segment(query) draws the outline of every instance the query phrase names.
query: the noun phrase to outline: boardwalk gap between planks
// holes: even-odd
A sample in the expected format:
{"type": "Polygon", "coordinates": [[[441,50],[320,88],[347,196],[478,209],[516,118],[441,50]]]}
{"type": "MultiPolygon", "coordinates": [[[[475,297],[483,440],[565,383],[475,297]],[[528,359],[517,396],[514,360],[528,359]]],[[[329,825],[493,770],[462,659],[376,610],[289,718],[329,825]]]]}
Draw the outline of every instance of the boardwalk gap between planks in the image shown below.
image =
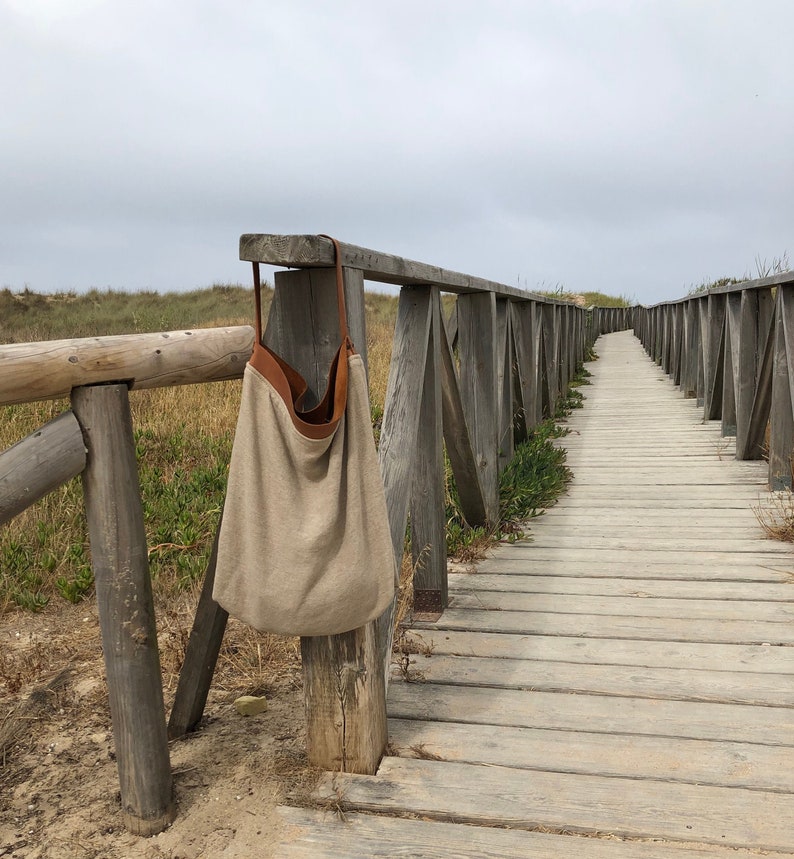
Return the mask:
{"type": "Polygon", "coordinates": [[[450,606],[436,623],[417,624],[411,634],[430,655],[415,656],[413,683],[396,676],[389,689],[390,751],[375,776],[326,774],[318,798],[345,810],[344,820],[330,812],[282,807],[284,827],[277,855],[287,859],[337,857],[581,857],[585,859],[670,859],[794,855],[794,561],[790,547],[764,538],[752,508],[768,502],[765,462],[735,462],[732,439],[721,439],[718,421],[703,424],[694,400],[684,398],[628,331],[600,337],[584,408],[570,417],[571,434],[561,440],[575,477],[565,497],[531,525],[532,542],[501,546],[474,570],[450,575],[450,606]]]}

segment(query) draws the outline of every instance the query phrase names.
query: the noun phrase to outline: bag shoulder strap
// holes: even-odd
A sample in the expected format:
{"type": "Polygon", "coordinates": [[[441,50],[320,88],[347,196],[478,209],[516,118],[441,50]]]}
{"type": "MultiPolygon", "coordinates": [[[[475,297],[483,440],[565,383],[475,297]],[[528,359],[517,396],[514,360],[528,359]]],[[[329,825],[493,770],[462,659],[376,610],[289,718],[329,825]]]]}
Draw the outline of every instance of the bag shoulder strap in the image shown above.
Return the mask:
{"type": "Polygon", "coordinates": [[[329,368],[328,381],[323,398],[314,408],[302,410],[302,401],[308,387],[306,382],[299,373],[278,355],[262,343],[261,300],[261,290],[259,262],[252,262],[255,293],[255,324],[256,336],[253,352],[249,364],[271,383],[283,401],[297,430],[306,437],[315,439],[326,438],[334,432],[346,410],[348,377],[347,359],[355,350],[348,331],[344,290],[344,281],[339,243],[330,236],[324,236],[333,242],[335,250],[337,299],[341,342],[329,368]]]}

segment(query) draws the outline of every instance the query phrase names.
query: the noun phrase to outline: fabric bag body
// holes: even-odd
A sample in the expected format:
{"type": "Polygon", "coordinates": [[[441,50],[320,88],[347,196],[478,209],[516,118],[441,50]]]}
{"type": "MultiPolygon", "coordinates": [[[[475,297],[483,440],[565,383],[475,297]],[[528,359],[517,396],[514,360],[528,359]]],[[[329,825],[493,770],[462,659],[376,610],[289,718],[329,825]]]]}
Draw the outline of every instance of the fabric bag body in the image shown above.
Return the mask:
{"type": "Polygon", "coordinates": [[[361,355],[342,350],[339,360],[347,362],[347,401],[343,417],[327,437],[313,438],[301,432],[283,396],[251,362],[245,368],[241,405],[231,459],[227,493],[219,537],[213,598],[232,615],[259,630],[291,635],[312,636],[336,634],[358,628],[381,614],[395,596],[396,570],[380,468],[372,434],[366,374],[361,355]]]}

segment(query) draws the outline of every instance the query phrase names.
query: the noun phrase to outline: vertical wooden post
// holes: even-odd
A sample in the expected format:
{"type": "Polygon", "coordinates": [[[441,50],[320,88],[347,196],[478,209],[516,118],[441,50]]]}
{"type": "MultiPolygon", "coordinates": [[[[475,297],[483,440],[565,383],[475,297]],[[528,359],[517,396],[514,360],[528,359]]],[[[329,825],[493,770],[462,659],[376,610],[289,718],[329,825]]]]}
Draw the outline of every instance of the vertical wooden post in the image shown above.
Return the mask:
{"type": "Polygon", "coordinates": [[[736,328],[739,345],[738,354],[734,353],[734,385],[736,393],[736,459],[745,459],[759,362],[758,347],[758,314],[759,310],[758,293],[754,290],[744,290],[740,293],[737,313],[735,303],[730,307],[732,331],[736,328]]]}
{"type": "Polygon", "coordinates": [[[741,294],[731,293],[727,295],[725,314],[724,334],[723,383],[722,408],[721,417],[722,421],[721,432],[722,436],[735,436],[737,419],[737,388],[741,347],[740,340],[740,324],[741,294]]]}
{"type": "Polygon", "coordinates": [[[542,304],[543,330],[543,344],[545,368],[545,383],[547,387],[547,400],[548,416],[552,417],[555,413],[560,393],[559,384],[559,367],[557,351],[557,342],[556,329],[557,321],[554,304],[542,304]]]}
{"type": "MultiPolygon", "coordinates": [[[[369,774],[375,773],[387,741],[384,659],[373,622],[361,628],[338,635],[301,638],[301,648],[307,728],[307,747],[309,759],[315,766],[326,769],[369,774]]],[[[340,341],[336,304],[335,269],[312,269],[275,273],[275,292],[264,341],[302,374],[308,383],[307,406],[320,397],[327,381],[328,368],[340,341]]],[[[348,323],[354,344],[366,363],[366,341],[363,308],[363,277],[360,271],[346,268],[344,272],[348,323]]]]}
{"type": "Polygon", "coordinates": [[[127,388],[126,383],[75,388],[72,393],[72,407],[81,426],[88,450],[83,486],[118,768],[124,824],[135,834],[150,835],[161,831],[175,817],[158,648],[145,532],[127,388]]]}
{"type": "Polygon", "coordinates": [[[794,448],[794,416],[791,409],[794,398],[792,391],[792,369],[791,365],[794,343],[794,290],[788,286],[778,286],[777,291],[775,327],[775,341],[770,422],[769,465],[769,486],[772,491],[792,490],[792,452],[794,448]]]}
{"type": "Polygon", "coordinates": [[[698,407],[703,407],[705,402],[706,390],[708,384],[707,373],[708,331],[708,297],[697,298],[698,342],[696,403],[698,407]]]}
{"type": "Polygon", "coordinates": [[[514,450],[513,433],[513,418],[514,412],[512,374],[512,368],[514,357],[511,326],[510,302],[504,298],[496,298],[497,386],[496,390],[498,422],[498,470],[500,474],[513,457],[514,450]]]}
{"type": "Polygon", "coordinates": [[[458,297],[458,343],[460,362],[460,375],[461,397],[469,425],[472,442],[480,469],[480,475],[489,522],[498,522],[499,508],[497,448],[498,443],[497,400],[496,302],[494,293],[468,293],[458,297]]]}
{"type": "Polygon", "coordinates": [[[724,346],[725,296],[710,294],[708,298],[707,311],[707,332],[706,351],[707,361],[705,369],[705,384],[704,418],[708,420],[721,418],[722,410],[723,376],[724,362],[724,346]]]}
{"type": "Polygon", "coordinates": [[[419,419],[420,430],[417,437],[416,452],[413,461],[412,491],[410,509],[412,558],[414,566],[414,611],[419,612],[440,613],[448,603],[442,405],[441,378],[441,338],[444,334],[439,291],[438,287],[429,287],[431,320],[419,419]]]}

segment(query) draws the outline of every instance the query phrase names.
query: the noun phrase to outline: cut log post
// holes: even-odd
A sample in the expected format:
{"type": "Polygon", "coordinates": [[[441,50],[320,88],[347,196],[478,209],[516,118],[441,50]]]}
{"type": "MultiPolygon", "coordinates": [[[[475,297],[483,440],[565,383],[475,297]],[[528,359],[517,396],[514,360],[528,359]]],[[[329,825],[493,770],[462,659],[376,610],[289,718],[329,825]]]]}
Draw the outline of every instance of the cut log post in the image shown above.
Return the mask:
{"type": "Polygon", "coordinates": [[[461,397],[478,463],[488,519],[492,522],[498,522],[499,509],[497,449],[498,445],[497,375],[496,301],[493,292],[458,296],[458,349],[459,347],[461,397]]]}
{"type": "Polygon", "coordinates": [[[429,287],[431,320],[424,377],[418,436],[413,466],[412,491],[410,509],[412,558],[414,569],[414,610],[418,612],[439,613],[446,607],[448,600],[442,407],[441,380],[441,338],[444,334],[439,291],[437,287],[429,287]]]}
{"type": "Polygon", "coordinates": [[[87,519],[121,791],[122,812],[125,825],[137,835],[151,835],[164,829],[175,817],[159,658],[146,541],[127,388],[126,384],[76,388],[72,393],[72,405],[87,443],[88,453],[83,481],[87,519]]]}
{"type": "Polygon", "coordinates": [[[250,326],[230,327],[38,342],[0,346],[0,405],[37,401],[68,396],[74,387],[124,381],[136,389],[164,387],[237,378],[241,377],[252,349],[254,332],[250,326]]]}
{"type": "Polygon", "coordinates": [[[86,463],[86,449],[79,423],[72,412],[67,411],[0,454],[0,525],[5,523],[50,492],[82,472],[86,463]]]}

